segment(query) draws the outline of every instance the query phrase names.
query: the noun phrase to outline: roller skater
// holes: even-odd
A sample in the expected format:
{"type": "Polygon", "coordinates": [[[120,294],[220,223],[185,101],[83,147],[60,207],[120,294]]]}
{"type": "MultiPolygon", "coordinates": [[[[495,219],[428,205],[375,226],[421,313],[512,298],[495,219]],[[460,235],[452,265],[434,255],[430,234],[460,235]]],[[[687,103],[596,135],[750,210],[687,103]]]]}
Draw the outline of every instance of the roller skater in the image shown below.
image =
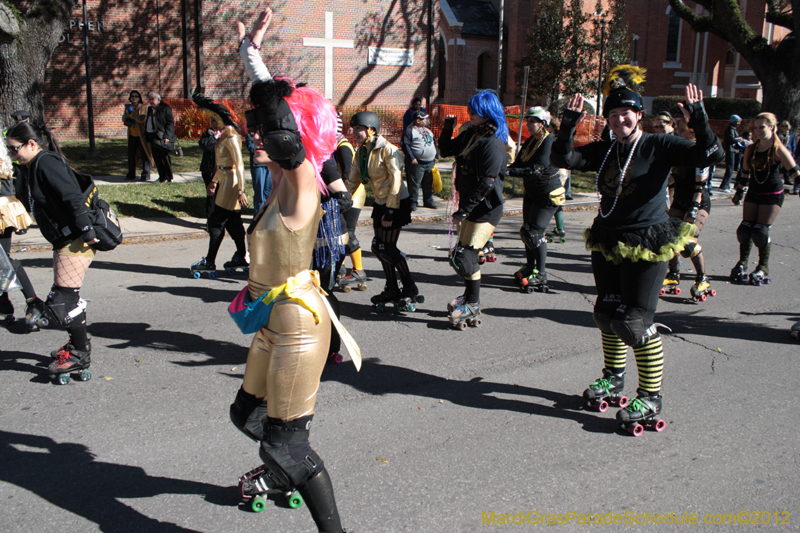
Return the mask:
{"type": "Polygon", "coordinates": [[[603,368],[603,377],[596,380],[583,393],[586,408],[595,409],[602,413],[608,410],[609,405],[614,405],[623,408],[628,405],[628,399],[624,394],[624,372],[615,373],[603,368]]]}
{"type": "Polygon", "coordinates": [[[731,201],[736,205],[743,201],[743,220],[737,230],[737,236],[740,246],[740,259],[731,272],[731,280],[758,286],[769,282],[770,229],[781,209],[785,196],[784,184],[781,175],[781,168],[786,169],[793,180],[800,178],[800,170],[790,152],[780,140],[776,131],[777,119],[772,113],[761,113],[755,118],[753,130],[754,143],[746,147],[743,159],[743,169],[737,181],[735,193],[731,201]],[[754,271],[748,275],[746,271],[748,265],[750,252],[754,244],[759,250],[759,261],[754,271]]]}
{"type": "Polygon", "coordinates": [[[343,263],[340,270],[340,274],[337,279],[337,284],[343,292],[350,292],[354,287],[361,291],[366,291],[368,279],[362,265],[362,252],[360,244],[356,236],[356,231],[358,220],[366,199],[366,190],[361,180],[351,181],[352,167],[355,151],[349,141],[342,133],[342,126],[341,113],[339,113],[337,124],[337,149],[333,154],[340,173],[352,198],[352,205],[344,214],[344,218],[348,235],[345,251],[350,258],[353,267],[349,272],[345,272],[343,263]]]}
{"type": "Polygon", "coordinates": [[[87,381],[91,379],[91,372],[88,370],[91,363],[91,342],[87,338],[86,345],[86,350],[78,350],[70,342],[50,354],[54,360],[48,367],[49,378],[61,385],[65,385],[69,383],[71,374],[78,374],[78,381],[87,381]]]}
{"type": "Polygon", "coordinates": [[[223,267],[229,275],[233,276],[236,272],[241,270],[245,274],[249,273],[249,262],[247,257],[241,258],[238,252],[235,252],[230,261],[224,263],[223,267]]]}
{"type": "Polygon", "coordinates": [[[604,363],[603,377],[609,384],[595,381],[585,394],[585,399],[599,406],[602,395],[622,394],[621,376],[625,373],[628,347],[633,348],[639,375],[638,397],[617,413],[618,424],[640,436],[645,423],[660,431],[665,426],[656,419],[661,409],[661,390],[664,359],[662,342],[654,318],[663,281],[668,269],[667,262],[690,243],[696,232],[695,226],[668,216],[664,208],[668,178],[673,161],[682,161],[689,167],[705,168],[718,162],[724,156],[715,134],[710,130],[702,102],[702,93],[692,83],[686,87],[686,103],[680,106],[686,119],[697,135],[696,144],[673,135],[644,133],[638,126],[642,118],[643,103],[636,86],[644,80],[644,70],[624,64],[611,70],[604,86],[607,97],[602,108],[614,139],[594,142],[577,148],[573,146],[574,131],[583,116],[584,97],[577,93],[569,101],[551,157],[554,163],[565,168],[597,172],[597,187],[601,206],[592,226],[584,235],[587,249],[591,251],[591,262],[598,294],[593,315],[601,335],[604,363]]]}
{"type": "Polygon", "coordinates": [[[394,309],[413,310],[416,302],[422,300],[414,300],[418,292],[405,255],[397,245],[402,228],[411,222],[411,200],[401,173],[403,153],[379,134],[381,125],[378,115],[367,110],[354,114],[350,122],[358,148],[349,178],[348,190],[353,191],[356,183],[370,183],[375,199],[372,213],[374,236],[372,243],[372,253],[380,260],[386,279],[386,285],[379,302],[372,301],[376,305],[396,302],[401,303],[399,299],[395,299],[398,293],[411,300],[394,309]],[[403,286],[401,293],[397,279],[398,273],[403,286]]]}
{"type": "Polygon", "coordinates": [[[494,91],[484,90],[472,97],[468,106],[470,122],[454,139],[455,116],[447,116],[439,141],[440,154],[444,157],[455,156],[455,186],[459,196],[458,208],[452,215],[452,224],[460,224],[457,243],[450,253],[450,262],[458,276],[464,280],[465,290],[462,303],[453,306],[449,319],[452,326],[463,330],[468,325],[479,326],[481,272],[479,254],[487,244],[502,216],[503,200],[503,185],[508,159],[506,148],[508,129],[502,105],[494,91]]]}
{"type": "Polygon", "coordinates": [[[199,262],[195,263],[190,266],[190,272],[193,278],[199,279],[204,272],[207,275],[208,279],[215,279],[217,276],[216,265],[208,261],[206,257],[203,257],[199,262]]]}
{"type": "MultiPolygon", "coordinates": [[[[328,190],[321,176],[322,166],[336,149],[336,114],[331,104],[316,91],[306,86],[299,87],[290,78],[272,78],[258,51],[272,17],[272,10],[267,8],[259,17],[252,33],[245,34],[244,26],[239,22],[239,51],[253,84],[249,96],[255,108],[245,113],[256,147],[254,162],[268,165],[274,180],[274,191],[249,228],[250,266],[247,291],[251,297],[272,305],[270,315],[260,322],[249,352],[242,385],[231,408],[231,420],[249,437],[259,439],[259,457],[266,477],[260,488],[278,488],[284,492],[298,491],[306,503],[319,532],[343,533],[330,476],[323,461],[310,445],[309,437],[321,375],[330,351],[331,323],[335,326],[356,367],[360,368],[361,359],[358,347],[340,323],[323,294],[318,273],[310,269],[322,213],[320,198],[328,190]]],[[[247,481],[265,477],[251,472],[243,477],[243,498],[258,493],[245,486],[247,481]]]]}
{"type": "MultiPolygon", "coordinates": [[[[508,167],[509,175],[522,177],[525,189],[523,201],[523,224],[520,230],[520,236],[526,251],[527,265],[530,269],[530,274],[518,278],[522,292],[548,292],[546,270],[547,244],[554,241],[553,236],[545,236],[545,232],[550,219],[557,215],[565,199],[565,189],[561,181],[561,171],[550,163],[551,150],[555,137],[547,130],[551,117],[549,112],[540,107],[532,107],[525,112],[526,125],[530,136],[523,145],[516,161],[508,167]]],[[[556,239],[560,241],[564,233],[562,228],[560,235],[557,227],[555,231],[556,239]]]]}
{"type": "Polygon", "coordinates": [[[696,277],[694,285],[690,288],[691,302],[706,301],[708,296],[716,296],[716,291],[710,288],[709,279],[704,273],[696,277]]]}
{"type": "Polygon", "coordinates": [[[562,243],[560,244],[566,243],[566,233],[563,228],[555,227],[551,233],[547,235],[547,243],[562,243]]]}
{"type": "Polygon", "coordinates": [[[660,296],[668,293],[678,295],[681,293],[681,289],[679,287],[680,278],[680,274],[679,270],[669,270],[663,281],[661,290],[660,291],[660,296]]]}
{"type": "Polygon", "coordinates": [[[242,155],[242,138],[238,130],[239,127],[233,119],[230,110],[224,105],[218,104],[201,94],[194,94],[192,98],[199,107],[208,111],[217,125],[224,125],[214,147],[216,170],[206,188],[207,196],[214,196],[214,207],[207,220],[209,243],[207,256],[190,267],[191,275],[198,280],[205,271],[209,279],[216,279],[216,257],[227,230],[236,245],[236,252],[232,260],[224,264],[224,269],[232,276],[237,270],[247,268],[247,252],[245,244],[245,231],[241,216],[241,209],[249,206],[245,190],[244,165],[242,155]]]}
{"type": "MultiPolygon", "coordinates": [[[[86,272],[96,253],[95,244],[99,242],[86,207],[82,188],[76,176],[62,155],[56,139],[46,127],[23,122],[17,124],[8,130],[6,142],[14,152],[13,157],[28,170],[20,175],[17,192],[23,205],[30,206],[44,238],[54,246],[53,267],[54,283],[45,303],[50,322],[56,322],[67,329],[72,355],[77,354],[78,364],[89,364],[84,358],[91,349],[88,341],[86,317],[86,303],[80,296],[80,291],[86,272]]],[[[37,304],[34,296],[30,303],[36,310],[37,304]]],[[[42,323],[40,318],[35,324],[42,323]]]]}

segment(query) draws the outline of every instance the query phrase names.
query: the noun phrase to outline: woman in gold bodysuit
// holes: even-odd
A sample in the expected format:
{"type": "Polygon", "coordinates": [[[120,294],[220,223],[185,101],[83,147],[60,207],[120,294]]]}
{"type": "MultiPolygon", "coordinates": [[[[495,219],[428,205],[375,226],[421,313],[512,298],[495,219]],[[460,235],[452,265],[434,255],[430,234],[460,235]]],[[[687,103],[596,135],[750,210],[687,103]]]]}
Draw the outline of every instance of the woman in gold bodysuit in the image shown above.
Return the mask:
{"type": "Polygon", "coordinates": [[[245,476],[241,479],[243,495],[262,492],[266,488],[300,492],[320,532],[342,532],[331,481],[322,460],[310,446],[308,439],[321,374],[327,358],[332,320],[356,365],[360,368],[360,354],[357,346],[336,319],[320,289],[318,273],[309,269],[321,214],[320,199],[324,186],[319,171],[336,147],[336,116],[334,108],[316,91],[307,87],[297,87],[289,78],[272,78],[259,56],[260,44],[271,19],[272,12],[268,7],[259,17],[252,34],[245,34],[243,25],[239,23],[240,53],[253,83],[250,98],[256,109],[247,112],[248,125],[256,144],[255,162],[268,165],[275,185],[266,204],[248,229],[250,252],[249,296],[254,300],[266,294],[265,303],[274,302],[268,322],[255,336],[249,352],[243,382],[230,411],[233,423],[248,436],[260,442],[260,458],[264,463],[260,477],[245,476]]]}

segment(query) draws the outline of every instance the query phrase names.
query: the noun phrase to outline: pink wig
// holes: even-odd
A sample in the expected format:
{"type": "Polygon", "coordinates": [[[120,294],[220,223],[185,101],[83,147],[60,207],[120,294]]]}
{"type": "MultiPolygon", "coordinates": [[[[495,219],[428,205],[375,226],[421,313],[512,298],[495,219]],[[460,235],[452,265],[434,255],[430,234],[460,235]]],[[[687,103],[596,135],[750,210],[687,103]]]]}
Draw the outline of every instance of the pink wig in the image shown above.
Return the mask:
{"type": "MultiPolygon", "coordinates": [[[[306,152],[306,158],[313,164],[318,187],[323,194],[327,194],[327,187],[321,177],[320,171],[324,162],[328,160],[336,149],[337,115],[334,106],[317,91],[307,86],[296,87],[291,95],[285,98],[294,117],[306,152]]],[[[287,78],[282,79],[294,85],[293,81],[287,78]]]]}

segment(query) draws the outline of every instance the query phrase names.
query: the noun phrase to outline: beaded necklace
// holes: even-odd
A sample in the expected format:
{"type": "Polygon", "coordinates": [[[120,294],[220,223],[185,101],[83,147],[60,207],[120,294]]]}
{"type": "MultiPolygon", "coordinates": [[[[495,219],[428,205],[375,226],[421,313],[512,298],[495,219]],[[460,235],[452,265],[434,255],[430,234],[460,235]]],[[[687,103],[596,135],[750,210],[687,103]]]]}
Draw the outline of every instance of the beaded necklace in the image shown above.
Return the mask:
{"type": "Polygon", "coordinates": [[[762,185],[766,182],[770,175],[770,170],[772,159],[772,154],[775,146],[770,146],[766,154],[766,159],[764,163],[760,163],[760,167],[756,167],[756,155],[764,152],[758,152],[756,148],[754,148],[749,162],[753,172],[753,176],[756,182],[760,185],[762,185]],[[759,181],[758,173],[766,169],[766,171],[763,175],[763,179],[759,181]]]}
{"type": "Polygon", "coordinates": [[[423,127],[415,126],[414,127],[422,138],[423,142],[424,142],[425,146],[431,146],[433,143],[433,137],[427,128],[423,127]]]}
{"type": "MultiPolygon", "coordinates": [[[[596,186],[597,196],[601,201],[598,210],[599,213],[602,218],[607,218],[613,211],[622,192],[622,189],[624,178],[636,148],[642,136],[641,133],[635,141],[629,155],[628,156],[624,166],[621,170],[619,182],[615,194],[614,202],[609,210],[604,214],[602,211],[602,198],[599,189],[599,178],[603,171],[607,160],[611,152],[617,144],[617,140],[615,139],[610,146],[604,158],[596,177],[596,186]]],[[[619,165],[619,150],[617,146],[617,155],[618,167],[619,165]]]]}
{"type": "Polygon", "coordinates": [[[545,139],[551,133],[546,132],[543,136],[535,142],[528,143],[528,145],[522,151],[520,154],[520,157],[523,162],[527,162],[535,153],[541,145],[545,139]]]}

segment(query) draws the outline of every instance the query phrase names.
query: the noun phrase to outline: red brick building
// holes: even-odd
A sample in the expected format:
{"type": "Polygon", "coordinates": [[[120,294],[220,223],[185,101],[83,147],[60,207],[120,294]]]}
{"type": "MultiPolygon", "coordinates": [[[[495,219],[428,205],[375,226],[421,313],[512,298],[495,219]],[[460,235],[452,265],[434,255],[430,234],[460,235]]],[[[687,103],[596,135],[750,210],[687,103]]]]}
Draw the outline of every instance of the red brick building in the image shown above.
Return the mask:
{"type": "MultiPolygon", "coordinates": [[[[439,10],[435,0],[406,2],[342,0],[321,0],[317,2],[273,2],[274,18],[263,44],[263,54],[272,73],[304,81],[330,98],[335,105],[356,106],[360,105],[406,107],[414,95],[428,100],[437,93],[436,30],[439,10]]],[[[120,116],[130,90],[159,91],[164,98],[188,98],[197,87],[215,99],[246,100],[249,83],[236,51],[236,20],[252,24],[261,3],[243,0],[210,1],[194,0],[145,0],[135,3],[119,0],[87,0],[95,135],[102,137],[125,136],[120,116]]],[[[49,64],[44,92],[46,118],[62,138],[84,138],[88,135],[82,15],[76,7],[71,22],[49,64]]]]}

